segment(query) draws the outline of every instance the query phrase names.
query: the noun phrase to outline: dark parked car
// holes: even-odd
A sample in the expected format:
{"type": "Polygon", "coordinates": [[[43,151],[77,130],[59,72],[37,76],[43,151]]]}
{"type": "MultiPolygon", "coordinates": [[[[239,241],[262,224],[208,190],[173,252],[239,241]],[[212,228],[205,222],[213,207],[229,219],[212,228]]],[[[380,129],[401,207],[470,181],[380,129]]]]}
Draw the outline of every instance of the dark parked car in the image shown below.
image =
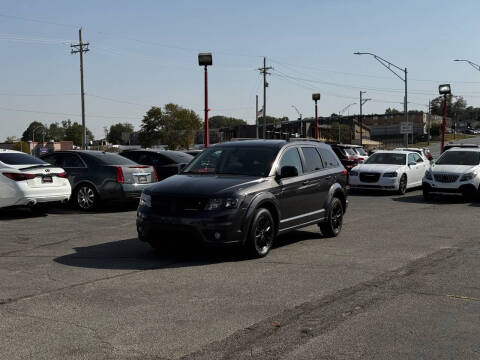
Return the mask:
{"type": "Polygon", "coordinates": [[[46,162],[63,168],[66,172],[71,185],[72,191],[71,201],[82,210],[91,210],[101,201],[122,201],[139,198],[143,190],[158,180],[153,167],[138,164],[117,154],[105,152],[84,150],[86,151],[59,151],[40,157],[46,162]]]}
{"type": "Polygon", "coordinates": [[[183,152],[187,154],[192,155],[194,157],[198,156],[203,150],[184,150],[183,152]]]}
{"type": "Polygon", "coordinates": [[[121,155],[139,164],[153,166],[155,169],[159,180],[162,180],[171,176],[179,173],[182,168],[186,165],[194,158],[193,156],[180,151],[173,151],[161,150],[157,151],[153,150],[129,150],[121,152],[121,155]]]}
{"type": "Polygon", "coordinates": [[[244,245],[253,256],[260,257],[269,253],[276,235],[317,223],[324,236],[337,236],[341,230],[343,217],[347,204],[346,186],[348,174],[329,145],[315,141],[251,140],[217,144],[205,150],[188,165],[181,174],[169,178],[145,190],[142,195],[137,213],[137,229],[140,240],[148,242],[154,247],[162,246],[163,242],[170,239],[178,239],[185,235],[190,239],[197,239],[208,245],[218,245],[235,244],[244,245]]]}
{"type": "Polygon", "coordinates": [[[349,145],[335,144],[336,145],[331,145],[332,149],[338,157],[345,168],[348,172],[354,167],[358,165],[358,161],[356,152],[349,145]]]}

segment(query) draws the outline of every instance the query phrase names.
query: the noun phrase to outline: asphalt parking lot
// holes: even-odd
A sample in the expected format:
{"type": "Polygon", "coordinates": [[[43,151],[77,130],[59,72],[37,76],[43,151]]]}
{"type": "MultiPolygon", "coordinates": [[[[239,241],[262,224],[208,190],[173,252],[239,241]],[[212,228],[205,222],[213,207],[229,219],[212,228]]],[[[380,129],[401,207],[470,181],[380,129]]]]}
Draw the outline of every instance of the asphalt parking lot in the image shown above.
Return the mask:
{"type": "Polygon", "coordinates": [[[480,358],[480,272],[478,265],[480,250],[478,218],[480,204],[464,202],[461,197],[438,198],[428,203],[424,202],[420,191],[412,191],[402,197],[385,194],[362,194],[351,196],[342,234],[336,239],[324,239],[315,226],[281,237],[276,248],[263,260],[246,260],[234,251],[208,252],[181,249],[167,254],[156,253],[136,239],[134,208],[103,209],[95,213],[81,213],[67,209],[54,209],[44,214],[34,215],[27,211],[0,213],[0,315],[0,348],[4,359],[173,359],[177,358],[210,359],[226,358],[295,359],[480,358]]]}

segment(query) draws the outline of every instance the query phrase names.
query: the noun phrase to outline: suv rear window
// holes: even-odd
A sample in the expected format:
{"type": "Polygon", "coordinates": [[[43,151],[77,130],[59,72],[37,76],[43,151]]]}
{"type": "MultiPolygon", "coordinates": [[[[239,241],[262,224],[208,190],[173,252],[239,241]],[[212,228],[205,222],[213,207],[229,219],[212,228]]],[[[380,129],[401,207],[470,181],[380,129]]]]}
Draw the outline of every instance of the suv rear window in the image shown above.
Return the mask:
{"type": "Polygon", "coordinates": [[[0,154],[0,161],[8,165],[28,165],[47,164],[47,163],[40,159],[34,157],[30,155],[22,153],[2,153],[4,154],[0,154]]]}
{"type": "Polygon", "coordinates": [[[480,152],[472,151],[446,151],[436,162],[436,164],[441,165],[478,165],[480,162],[480,152]]]}

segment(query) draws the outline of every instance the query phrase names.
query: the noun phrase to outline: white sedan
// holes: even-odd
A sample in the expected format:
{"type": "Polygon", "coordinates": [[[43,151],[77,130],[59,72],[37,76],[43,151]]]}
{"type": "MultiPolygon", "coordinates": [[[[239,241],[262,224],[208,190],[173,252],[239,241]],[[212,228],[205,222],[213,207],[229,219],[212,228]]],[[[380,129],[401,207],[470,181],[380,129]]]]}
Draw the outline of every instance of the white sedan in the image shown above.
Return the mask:
{"type": "Polygon", "coordinates": [[[0,149],[0,208],[14,206],[33,206],[39,204],[53,202],[65,202],[69,200],[71,193],[71,187],[64,169],[49,164],[41,160],[22,152],[0,149]]]}
{"type": "Polygon", "coordinates": [[[359,189],[373,189],[394,191],[404,195],[407,189],[422,186],[422,179],[426,171],[430,168],[430,164],[417,153],[412,151],[377,151],[368,158],[366,162],[355,167],[349,172],[349,185],[352,190],[359,189]]]}

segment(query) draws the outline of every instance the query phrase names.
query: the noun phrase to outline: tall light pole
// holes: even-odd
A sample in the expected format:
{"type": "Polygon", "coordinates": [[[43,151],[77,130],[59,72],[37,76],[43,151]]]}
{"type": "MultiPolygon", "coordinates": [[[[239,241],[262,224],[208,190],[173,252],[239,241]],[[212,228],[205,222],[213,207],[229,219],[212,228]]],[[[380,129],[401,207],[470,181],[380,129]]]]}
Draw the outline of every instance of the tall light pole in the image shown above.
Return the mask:
{"type": "Polygon", "coordinates": [[[208,72],[207,67],[212,65],[212,53],[200,53],[198,56],[199,66],[204,66],[204,94],[205,98],[204,111],[204,147],[207,148],[209,147],[209,134],[208,111],[209,111],[208,104],[208,72]]]}
{"type": "Polygon", "coordinates": [[[465,59],[456,59],[453,61],[460,62],[466,62],[478,71],[480,71],[480,65],[477,64],[469,60],[465,59]]]}
{"type": "Polygon", "coordinates": [[[321,95],[319,94],[321,93],[315,93],[313,94],[312,95],[312,100],[314,100],[315,104],[315,139],[319,140],[319,131],[318,116],[318,112],[317,101],[320,100],[321,95]]]}
{"type": "Polygon", "coordinates": [[[369,98],[363,99],[362,96],[367,92],[365,91],[360,91],[360,104],[359,102],[360,108],[360,116],[359,114],[360,120],[360,143],[361,147],[363,144],[363,116],[362,109],[363,111],[363,106],[366,102],[371,100],[371,98],[369,98]]]}
{"type": "Polygon", "coordinates": [[[339,114],[338,131],[338,142],[341,143],[341,120],[340,122],[341,117],[347,109],[348,109],[352,106],[356,104],[356,102],[355,102],[346,106],[341,110],[339,111],[338,116],[339,114]]]}
{"type": "MultiPolygon", "coordinates": [[[[367,52],[355,52],[354,55],[369,55],[371,56],[390,71],[396,76],[404,82],[405,89],[404,100],[404,120],[407,125],[408,123],[408,97],[407,74],[407,69],[406,67],[403,69],[396,65],[380,57],[375,54],[367,52]],[[403,77],[397,73],[394,69],[396,69],[404,73],[403,77]]],[[[404,135],[404,145],[408,148],[408,133],[404,135]]],[[[412,127],[412,141],[413,139],[413,125],[412,127]]]]}
{"type": "Polygon", "coordinates": [[[447,95],[451,94],[451,89],[450,84],[441,84],[443,85],[439,85],[439,95],[443,95],[444,99],[443,104],[443,114],[441,130],[441,151],[443,152],[444,147],[445,133],[446,122],[447,102],[447,95]]]}
{"type": "Polygon", "coordinates": [[[296,111],[299,116],[300,124],[300,137],[303,137],[303,128],[302,115],[298,109],[295,105],[292,105],[292,106],[296,111]]]}

